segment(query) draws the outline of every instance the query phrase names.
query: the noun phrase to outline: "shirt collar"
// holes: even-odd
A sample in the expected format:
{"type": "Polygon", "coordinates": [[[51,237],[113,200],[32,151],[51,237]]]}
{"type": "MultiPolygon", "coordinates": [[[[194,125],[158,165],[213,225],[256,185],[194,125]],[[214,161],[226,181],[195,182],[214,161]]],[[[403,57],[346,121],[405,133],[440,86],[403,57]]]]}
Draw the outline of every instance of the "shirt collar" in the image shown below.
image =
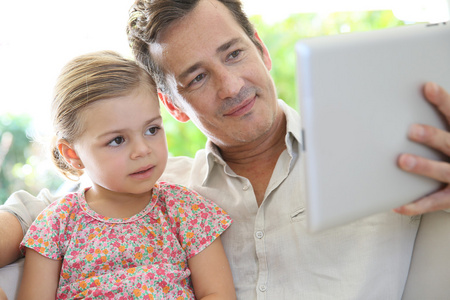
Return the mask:
{"type": "Polygon", "coordinates": [[[285,140],[288,152],[292,156],[294,156],[295,152],[298,151],[298,146],[302,145],[301,122],[299,113],[291,107],[287,105],[284,101],[278,100],[279,105],[285,114],[286,118],[287,127],[285,140]]]}
{"type": "MultiPolygon", "coordinates": [[[[282,100],[278,100],[279,107],[282,109],[285,114],[287,127],[285,139],[286,146],[288,152],[292,158],[296,158],[298,154],[299,145],[301,145],[301,125],[299,113],[289,106],[282,100]]],[[[205,185],[216,163],[217,164],[224,168],[228,165],[226,163],[223,159],[217,146],[208,139],[205,147],[206,155],[207,171],[204,179],[202,185],[205,185]]]]}

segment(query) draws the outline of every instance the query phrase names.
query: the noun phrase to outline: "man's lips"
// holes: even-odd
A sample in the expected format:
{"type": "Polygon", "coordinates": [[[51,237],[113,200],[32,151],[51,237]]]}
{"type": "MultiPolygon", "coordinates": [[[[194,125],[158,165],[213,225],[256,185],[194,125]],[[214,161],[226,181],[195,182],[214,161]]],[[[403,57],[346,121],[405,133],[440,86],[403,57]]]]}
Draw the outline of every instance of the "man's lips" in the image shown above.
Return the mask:
{"type": "Polygon", "coordinates": [[[226,116],[233,116],[231,117],[241,116],[249,112],[252,108],[255,103],[256,99],[256,97],[253,97],[242,102],[241,104],[234,108],[229,112],[223,115],[226,116]]]}

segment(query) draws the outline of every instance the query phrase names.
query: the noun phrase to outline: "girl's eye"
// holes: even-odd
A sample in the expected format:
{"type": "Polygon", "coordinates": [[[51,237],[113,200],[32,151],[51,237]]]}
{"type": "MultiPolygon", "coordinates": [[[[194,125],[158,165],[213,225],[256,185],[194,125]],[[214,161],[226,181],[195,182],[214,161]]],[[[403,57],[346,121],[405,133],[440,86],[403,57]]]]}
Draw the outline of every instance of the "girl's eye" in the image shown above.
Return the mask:
{"type": "Polygon", "coordinates": [[[160,129],[160,127],[156,126],[152,127],[151,127],[147,129],[147,133],[145,134],[150,135],[156,135],[157,133],[160,129]]]}
{"type": "Polygon", "coordinates": [[[108,144],[110,146],[116,147],[123,143],[125,141],[123,137],[119,136],[120,137],[117,137],[110,141],[108,144]]]}

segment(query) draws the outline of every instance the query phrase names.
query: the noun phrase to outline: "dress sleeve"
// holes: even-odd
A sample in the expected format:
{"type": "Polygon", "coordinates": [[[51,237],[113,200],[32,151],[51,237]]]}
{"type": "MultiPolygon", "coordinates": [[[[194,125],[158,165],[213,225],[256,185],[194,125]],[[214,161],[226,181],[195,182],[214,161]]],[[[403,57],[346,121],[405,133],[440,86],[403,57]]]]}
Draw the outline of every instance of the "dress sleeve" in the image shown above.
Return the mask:
{"type": "Polygon", "coordinates": [[[211,201],[205,199],[195,192],[184,187],[174,186],[172,196],[169,201],[172,205],[171,209],[175,218],[175,222],[179,225],[178,230],[179,240],[182,247],[185,251],[188,259],[196,255],[208,246],[230,226],[232,221],[229,215],[222,209],[211,201]]]}
{"type": "Polygon", "coordinates": [[[32,249],[44,256],[51,259],[58,260],[63,259],[64,249],[64,244],[66,240],[66,236],[65,236],[67,220],[72,217],[73,212],[71,208],[74,204],[66,198],[61,199],[61,200],[54,202],[38,215],[38,216],[32,224],[24,237],[20,246],[21,251],[24,252],[26,247],[32,249]]]}

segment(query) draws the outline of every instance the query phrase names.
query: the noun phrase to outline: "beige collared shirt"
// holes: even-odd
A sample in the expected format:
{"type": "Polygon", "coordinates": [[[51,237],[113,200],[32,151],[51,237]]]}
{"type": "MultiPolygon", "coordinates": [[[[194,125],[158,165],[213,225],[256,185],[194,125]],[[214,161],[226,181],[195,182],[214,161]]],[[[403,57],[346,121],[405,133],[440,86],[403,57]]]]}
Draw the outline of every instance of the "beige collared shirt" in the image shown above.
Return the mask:
{"type": "Polygon", "coordinates": [[[252,187],[248,179],[235,174],[222,159],[215,146],[208,142],[206,149],[198,152],[191,163],[185,158],[176,158],[172,160],[167,173],[176,177],[165,176],[167,180],[183,179],[182,183],[194,189],[204,196],[213,200],[228,212],[234,220],[233,224],[222,236],[223,243],[232,268],[238,299],[401,299],[408,272],[414,242],[420,219],[413,219],[390,212],[373,216],[357,222],[318,234],[312,235],[307,232],[305,216],[305,203],[303,195],[300,146],[300,119],[298,113],[281,101],[279,102],[287,117],[287,134],[285,138],[287,148],[280,157],[274,171],[262,205],[258,207],[252,187]],[[179,178],[182,169],[189,172],[182,172],[185,178],[179,178]]]}
{"type": "MultiPolygon", "coordinates": [[[[279,102],[287,117],[286,150],[281,154],[271,179],[262,204],[258,207],[252,187],[248,179],[235,174],[222,159],[215,146],[208,142],[206,149],[199,151],[194,159],[184,157],[170,158],[165,175],[161,179],[186,185],[215,202],[229,213],[235,222],[221,237],[232,269],[238,299],[401,299],[407,276],[419,220],[390,212],[377,215],[334,229],[312,235],[307,232],[306,226],[302,180],[302,158],[300,152],[300,119],[298,114],[283,102],[279,102]]],[[[20,216],[25,229],[45,205],[53,200],[49,192],[43,191],[39,200],[23,192],[14,194],[2,209],[11,211],[20,216]]]]}

